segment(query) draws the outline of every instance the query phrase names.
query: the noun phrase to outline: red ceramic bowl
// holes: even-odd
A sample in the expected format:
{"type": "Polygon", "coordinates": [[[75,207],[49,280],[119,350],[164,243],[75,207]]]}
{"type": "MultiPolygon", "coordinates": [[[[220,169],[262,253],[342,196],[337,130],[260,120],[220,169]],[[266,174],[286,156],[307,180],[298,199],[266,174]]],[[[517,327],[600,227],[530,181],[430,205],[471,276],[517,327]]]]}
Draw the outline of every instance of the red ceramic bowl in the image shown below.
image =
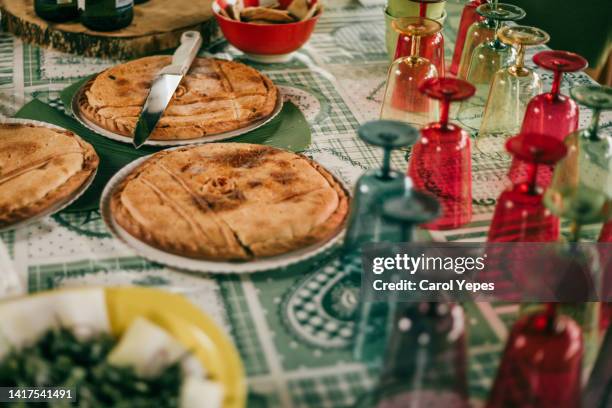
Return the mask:
{"type": "MultiPolygon", "coordinates": [[[[220,28],[228,42],[240,50],[260,60],[281,60],[292,52],[298,49],[309,39],[322,12],[321,10],[313,17],[307,20],[293,23],[279,24],[255,24],[233,20],[219,14],[219,10],[227,6],[226,0],[216,0],[213,4],[213,11],[220,28]]],[[[255,6],[259,5],[259,0],[245,0],[245,6],[255,6]]],[[[290,1],[284,0],[280,2],[282,8],[286,8],[290,1]]]]}

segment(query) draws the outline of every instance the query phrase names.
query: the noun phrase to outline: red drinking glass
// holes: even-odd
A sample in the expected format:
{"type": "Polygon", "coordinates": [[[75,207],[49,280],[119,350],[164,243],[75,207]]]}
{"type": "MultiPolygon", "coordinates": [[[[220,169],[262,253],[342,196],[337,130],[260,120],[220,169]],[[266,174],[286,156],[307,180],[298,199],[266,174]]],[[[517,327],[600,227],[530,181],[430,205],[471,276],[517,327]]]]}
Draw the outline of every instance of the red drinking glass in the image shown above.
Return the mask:
{"type": "MultiPolygon", "coordinates": [[[[442,27],[440,24],[440,30],[426,36],[420,37],[419,56],[428,59],[436,68],[439,76],[444,76],[445,72],[444,43],[444,38],[441,31],[442,27]]],[[[411,55],[412,43],[412,38],[406,35],[400,34],[396,48],[394,59],[411,55]]],[[[422,18],[426,17],[427,7],[428,3],[438,3],[446,0],[409,0],[420,3],[419,10],[419,14],[422,18]]]]}
{"type": "Polygon", "coordinates": [[[493,218],[488,235],[488,242],[552,242],[557,240],[559,236],[559,219],[550,212],[543,204],[543,189],[537,185],[538,167],[542,165],[553,165],[566,155],[567,149],[564,143],[555,138],[546,135],[520,134],[507,141],[506,148],[514,158],[523,162],[528,172],[528,181],[515,184],[509,189],[503,192],[498,199],[493,218]]]}
{"type": "Polygon", "coordinates": [[[474,22],[480,21],[484,18],[476,12],[476,8],[486,2],[486,0],[470,0],[465,6],[462,12],[459,27],[457,33],[454,52],[449,70],[452,75],[457,75],[462,54],[468,29],[474,22]]]}
{"type": "MultiPolygon", "coordinates": [[[[544,134],[562,140],[569,134],[577,130],[579,118],[579,107],[570,97],[560,93],[561,80],[564,72],[575,72],[584,69],[588,64],[584,58],[577,54],[565,51],[554,51],[550,50],[540,52],[533,57],[533,61],[539,66],[554,72],[554,77],[551,91],[538,95],[531,99],[527,106],[520,133],[544,134]]],[[[514,160],[510,168],[509,176],[514,183],[521,182],[527,173],[525,166],[522,162],[514,160]]],[[[552,169],[547,166],[540,166],[538,176],[538,183],[545,188],[549,185],[552,175],[552,169]]]]}
{"type": "Polygon", "coordinates": [[[528,408],[580,408],[581,365],[583,350],[583,342],[580,326],[569,317],[557,314],[555,304],[549,303],[544,310],[526,316],[515,323],[511,330],[493,388],[486,407],[491,408],[519,407],[528,408]]]}
{"type": "Polygon", "coordinates": [[[475,88],[468,82],[453,78],[431,78],[422,82],[419,87],[420,91],[429,97],[440,101],[440,121],[428,124],[421,131],[421,137],[413,147],[408,172],[418,190],[427,191],[434,195],[441,203],[442,211],[442,216],[422,227],[430,229],[451,229],[456,228],[470,221],[472,216],[471,151],[469,133],[458,126],[449,122],[449,108],[451,102],[465,100],[474,94],[475,88]]]}

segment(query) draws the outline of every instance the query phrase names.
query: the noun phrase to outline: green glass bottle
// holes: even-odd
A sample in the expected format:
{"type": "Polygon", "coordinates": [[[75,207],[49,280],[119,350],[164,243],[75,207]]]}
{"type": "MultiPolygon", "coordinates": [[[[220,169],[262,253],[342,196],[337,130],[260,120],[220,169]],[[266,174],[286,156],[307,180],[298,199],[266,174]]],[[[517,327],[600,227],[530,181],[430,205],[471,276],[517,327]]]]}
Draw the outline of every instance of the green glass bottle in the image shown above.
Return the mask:
{"type": "Polygon", "coordinates": [[[85,26],[96,31],[114,31],[126,27],[132,22],[133,16],[133,8],[134,4],[133,0],[81,0],[82,6],[81,22],[85,26]]]}
{"type": "Polygon", "coordinates": [[[55,22],[63,22],[75,19],[78,17],[78,13],[77,0],[34,0],[34,9],[37,15],[43,19],[55,22]]]}

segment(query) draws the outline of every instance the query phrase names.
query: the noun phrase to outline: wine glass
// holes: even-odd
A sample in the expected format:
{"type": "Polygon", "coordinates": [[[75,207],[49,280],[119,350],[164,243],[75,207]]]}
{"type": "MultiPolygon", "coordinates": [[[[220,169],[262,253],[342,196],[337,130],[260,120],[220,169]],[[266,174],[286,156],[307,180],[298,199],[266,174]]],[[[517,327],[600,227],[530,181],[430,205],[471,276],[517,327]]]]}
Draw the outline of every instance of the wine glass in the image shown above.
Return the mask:
{"type": "MultiPolygon", "coordinates": [[[[532,59],[539,67],[554,71],[554,76],[551,91],[540,94],[531,99],[526,109],[520,133],[545,134],[555,137],[561,140],[578,128],[579,110],[575,102],[568,96],[561,94],[560,89],[563,72],[574,72],[584,69],[587,65],[587,61],[582,57],[572,52],[547,50],[537,53],[532,59]]],[[[509,172],[509,176],[515,183],[526,175],[522,162],[512,161],[509,172]]],[[[546,166],[540,166],[538,177],[540,185],[546,188],[550,183],[552,169],[546,166]]]]}
{"type": "Polygon", "coordinates": [[[430,61],[436,68],[438,76],[444,76],[445,68],[444,63],[444,38],[441,31],[443,26],[438,22],[421,16],[422,17],[406,17],[395,19],[392,23],[395,30],[399,33],[394,59],[414,55],[418,55],[430,61]],[[413,29],[409,28],[410,25],[418,25],[423,27],[417,32],[413,29]],[[413,44],[414,40],[418,40],[415,51],[413,53],[413,44]],[[397,25],[393,25],[394,21],[397,25]]]}
{"type": "Polygon", "coordinates": [[[564,139],[568,150],[567,156],[557,164],[553,176],[552,182],[544,197],[547,207],[555,214],[573,220],[571,241],[578,242],[580,235],[580,229],[582,225],[607,221],[612,217],[612,142],[610,138],[603,135],[599,128],[599,119],[601,111],[612,109],[612,88],[608,87],[591,85],[572,88],[570,92],[572,98],[579,103],[593,109],[593,115],[590,125],[585,129],[573,132],[564,139]]]}
{"type": "MultiPolygon", "coordinates": [[[[361,247],[364,243],[379,242],[400,242],[404,237],[404,230],[400,224],[388,220],[383,214],[383,204],[387,198],[401,196],[411,189],[412,184],[405,175],[391,168],[391,153],[393,149],[409,147],[415,143],[419,135],[418,130],[403,122],[383,120],[364,123],[358,130],[359,137],[366,143],[383,148],[384,152],[381,168],[366,171],[357,181],[343,249],[343,264],[360,263],[361,247]],[[354,263],[349,258],[358,259],[354,263]]],[[[357,316],[354,347],[353,351],[356,359],[365,363],[375,365],[382,359],[381,349],[386,345],[387,329],[391,316],[388,304],[366,298],[361,299],[357,316]]],[[[353,268],[352,273],[359,274],[357,281],[361,278],[361,268],[353,268]]]]}
{"type": "Polygon", "coordinates": [[[500,69],[513,63],[516,58],[516,49],[502,42],[497,33],[502,22],[519,20],[525,16],[525,11],[519,7],[504,3],[498,3],[497,5],[485,4],[478,7],[478,12],[487,18],[494,21],[496,33],[492,40],[483,42],[475,48],[471,56],[466,80],[476,87],[476,92],[473,98],[462,103],[459,108],[458,118],[463,125],[474,131],[479,129],[484,108],[494,74],[500,69]]]}
{"type": "Polygon", "coordinates": [[[417,125],[423,125],[431,121],[437,114],[437,105],[419,92],[418,85],[425,79],[438,76],[437,68],[426,58],[419,56],[420,41],[422,37],[437,33],[441,28],[440,24],[430,19],[419,17],[408,17],[394,20],[392,24],[395,29],[401,33],[398,43],[398,52],[403,45],[409,43],[411,47],[410,55],[397,58],[389,68],[387,83],[380,115],[381,119],[390,119],[402,121],[417,125]],[[406,43],[405,38],[411,39],[406,43]]]}
{"type": "Polygon", "coordinates": [[[487,408],[519,407],[580,407],[581,373],[582,357],[584,348],[580,326],[570,317],[560,314],[555,303],[547,303],[545,309],[525,316],[517,321],[512,327],[490,396],[486,405],[487,408]]]}
{"type": "Polygon", "coordinates": [[[479,132],[479,142],[484,135],[494,134],[514,134],[518,132],[528,103],[532,97],[542,92],[542,82],[538,74],[524,66],[525,47],[545,44],[550,38],[547,33],[535,27],[517,25],[504,27],[498,31],[499,40],[506,44],[513,45],[517,50],[517,56],[514,64],[507,68],[503,68],[495,73],[490,89],[485,110],[479,132]]]}
{"type": "Polygon", "coordinates": [[[397,304],[392,330],[380,379],[375,389],[360,399],[356,406],[360,408],[384,407],[390,408],[442,407],[457,408],[466,408],[470,407],[467,380],[467,341],[465,313],[460,305],[447,302],[412,302],[397,304]]]}
{"type": "MultiPolygon", "coordinates": [[[[482,10],[481,7],[488,3],[484,1],[481,5],[476,7],[476,14],[480,19],[470,25],[467,31],[460,57],[456,75],[461,79],[466,79],[472,54],[476,47],[485,42],[490,41],[494,38],[496,25],[494,20],[486,18],[485,16],[481,14],[482,10]]],[[[497,0],[490,2],[495,8],[497,5],[497,0]]]]}
{"type": "Polygon", "coordinates": [[[474,94],[475,88],[467,82],[459,79],[451,78],[431,78],[422,82],[419,88],[421,92],[433,99],[440,100],[441,110],[440,121],[428,124],[421,131],[421,137],[413,148],[409,165],[408,173],[418,190],[427,191],[434,195],[440,201],[442,208],[442,216],[434,221],[423,225],[427,229],[451,229],[456,228],[470,221],[472,215],[471,160],[470,135],[458,126],[449,122],[449,114],[450,102],[465,100],[474,94]]]}
{"type": "Polygon", "coordinates": [[[552,242],[557,240],[559,235],[559,220],[544,205],[542,201],[543,190],[537,184],[537,169],[539,165],[552,165],[559,161],[566,154],[567,150],[564,143],[555,138],[544,135],[519,134],[507,141],[506,148],[514,157],[525,162],[529,169],[529,182],[515,184],[509,189],[503,192],[498,199],[493,218],[488,235],[488,242],[552,242]]]}
{"type": "MultiPolygon", "coordinates": [[[[452,75],[457,75],[462,54],[466,40],[466,38],[468,31],[473,24],[480,22],[484,18],[476,12],[476,8],[486,2],[486,0],[470,0],[464,7],[462,13],[456,37],[455,46],[451,64],[449,71],[452,75]]],[[[490,32],[490,36],[493,37],[493,32],[491,28],[490,32]]]]}
{"type": "Polygon", "coordinates": [[[363,243],[370,242],[393,241],[399,239],[402,233],[401,226],[385,221],[382,215],[382,202],[386,196],[396,196],[404,193],[406,184],[405,175],[391,168],[391,153],[393,149],[404,148],[411,146],[415,143],[419,136],[418,130],[413,127],[402,122],[387,120],[369,121],[358,128],[358,136],[366,143],[383,148],[383,158],[380,168],[366,171],[358,180],[356,184],[344,245],[345,249],[349,251],[358,250],[363,243]]]}

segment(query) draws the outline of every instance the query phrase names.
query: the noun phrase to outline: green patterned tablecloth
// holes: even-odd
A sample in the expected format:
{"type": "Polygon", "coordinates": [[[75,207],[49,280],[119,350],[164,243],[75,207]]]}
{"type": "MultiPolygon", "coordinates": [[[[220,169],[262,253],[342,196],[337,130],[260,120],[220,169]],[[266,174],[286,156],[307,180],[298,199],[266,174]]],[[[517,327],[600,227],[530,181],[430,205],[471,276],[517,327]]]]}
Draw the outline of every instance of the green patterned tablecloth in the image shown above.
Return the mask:
{"type": "MultiPolygon", "coordinates": [[[[213,317],[232,337],[244,362],[249,381],[249,407],[348,407],[377,380],[350,357],[352,318],[356,302],[355,290],[334,262],[326,264],[251,275],[221,277],[186,273],[148,262],[110,236],[97,211],[77,213],[62,212],[30,226],[0,234],[16,269],[23,277],[29,292],[80,285],[142,285],[158,287],[183,294],[213,317]]],[[[329,2],[309,43],[288,63],[263,65],[244,60],[237,50],[220,43],[213,49],[220,57],[235,58],[265,72],[282,88],[283,94],[303,111],[311,127],[313,143],[306,153],[322,163],[349,183],[353,183],[363,170],[377,165],[381,153],[363,144],[355,135],[358,124],[378,116],[388,63],[385,51],[382,5],[362,6],[355,2],[329,2]]],[[[9,117],[33,97],[61,109],[59,93],[66,85],[118,62],[69,55],[26,44],[6,33],[0,33],[0,111],[9,117]]],[[[482,304],[468,305],[470,340],[470,387],[475,401],[484,399],[492,383],[508,325],[516,316],[516,306],[482,304]]],[[[496,198],[504,186],[508,158],[501,152],[487,154],[475,153],[473,159],[474,221],[460,230],[433,233],[435,240],[480,241],[484,239],[496,198]]],[[[448,18],[445,31],[447,59],[451,56],[461,6],[456,0],[447,3],[448,18]]],[[[566,76],[564,89],[573,84],[591,82],[583,73],[566,76]]],[[[392,161],[397,168],[406,168],[405,160],[398,153],[392,161]]],[[[590,113],[582,110],[581,125],[589,119],[590,113]]],[[[542,73],[548,87],[551,80],[549,73],[542,73]]],[[[584,233],[595,236],[596,226],[584,233]]],[[[603,121],[609,124],[609,114],[603,121]]]]}

